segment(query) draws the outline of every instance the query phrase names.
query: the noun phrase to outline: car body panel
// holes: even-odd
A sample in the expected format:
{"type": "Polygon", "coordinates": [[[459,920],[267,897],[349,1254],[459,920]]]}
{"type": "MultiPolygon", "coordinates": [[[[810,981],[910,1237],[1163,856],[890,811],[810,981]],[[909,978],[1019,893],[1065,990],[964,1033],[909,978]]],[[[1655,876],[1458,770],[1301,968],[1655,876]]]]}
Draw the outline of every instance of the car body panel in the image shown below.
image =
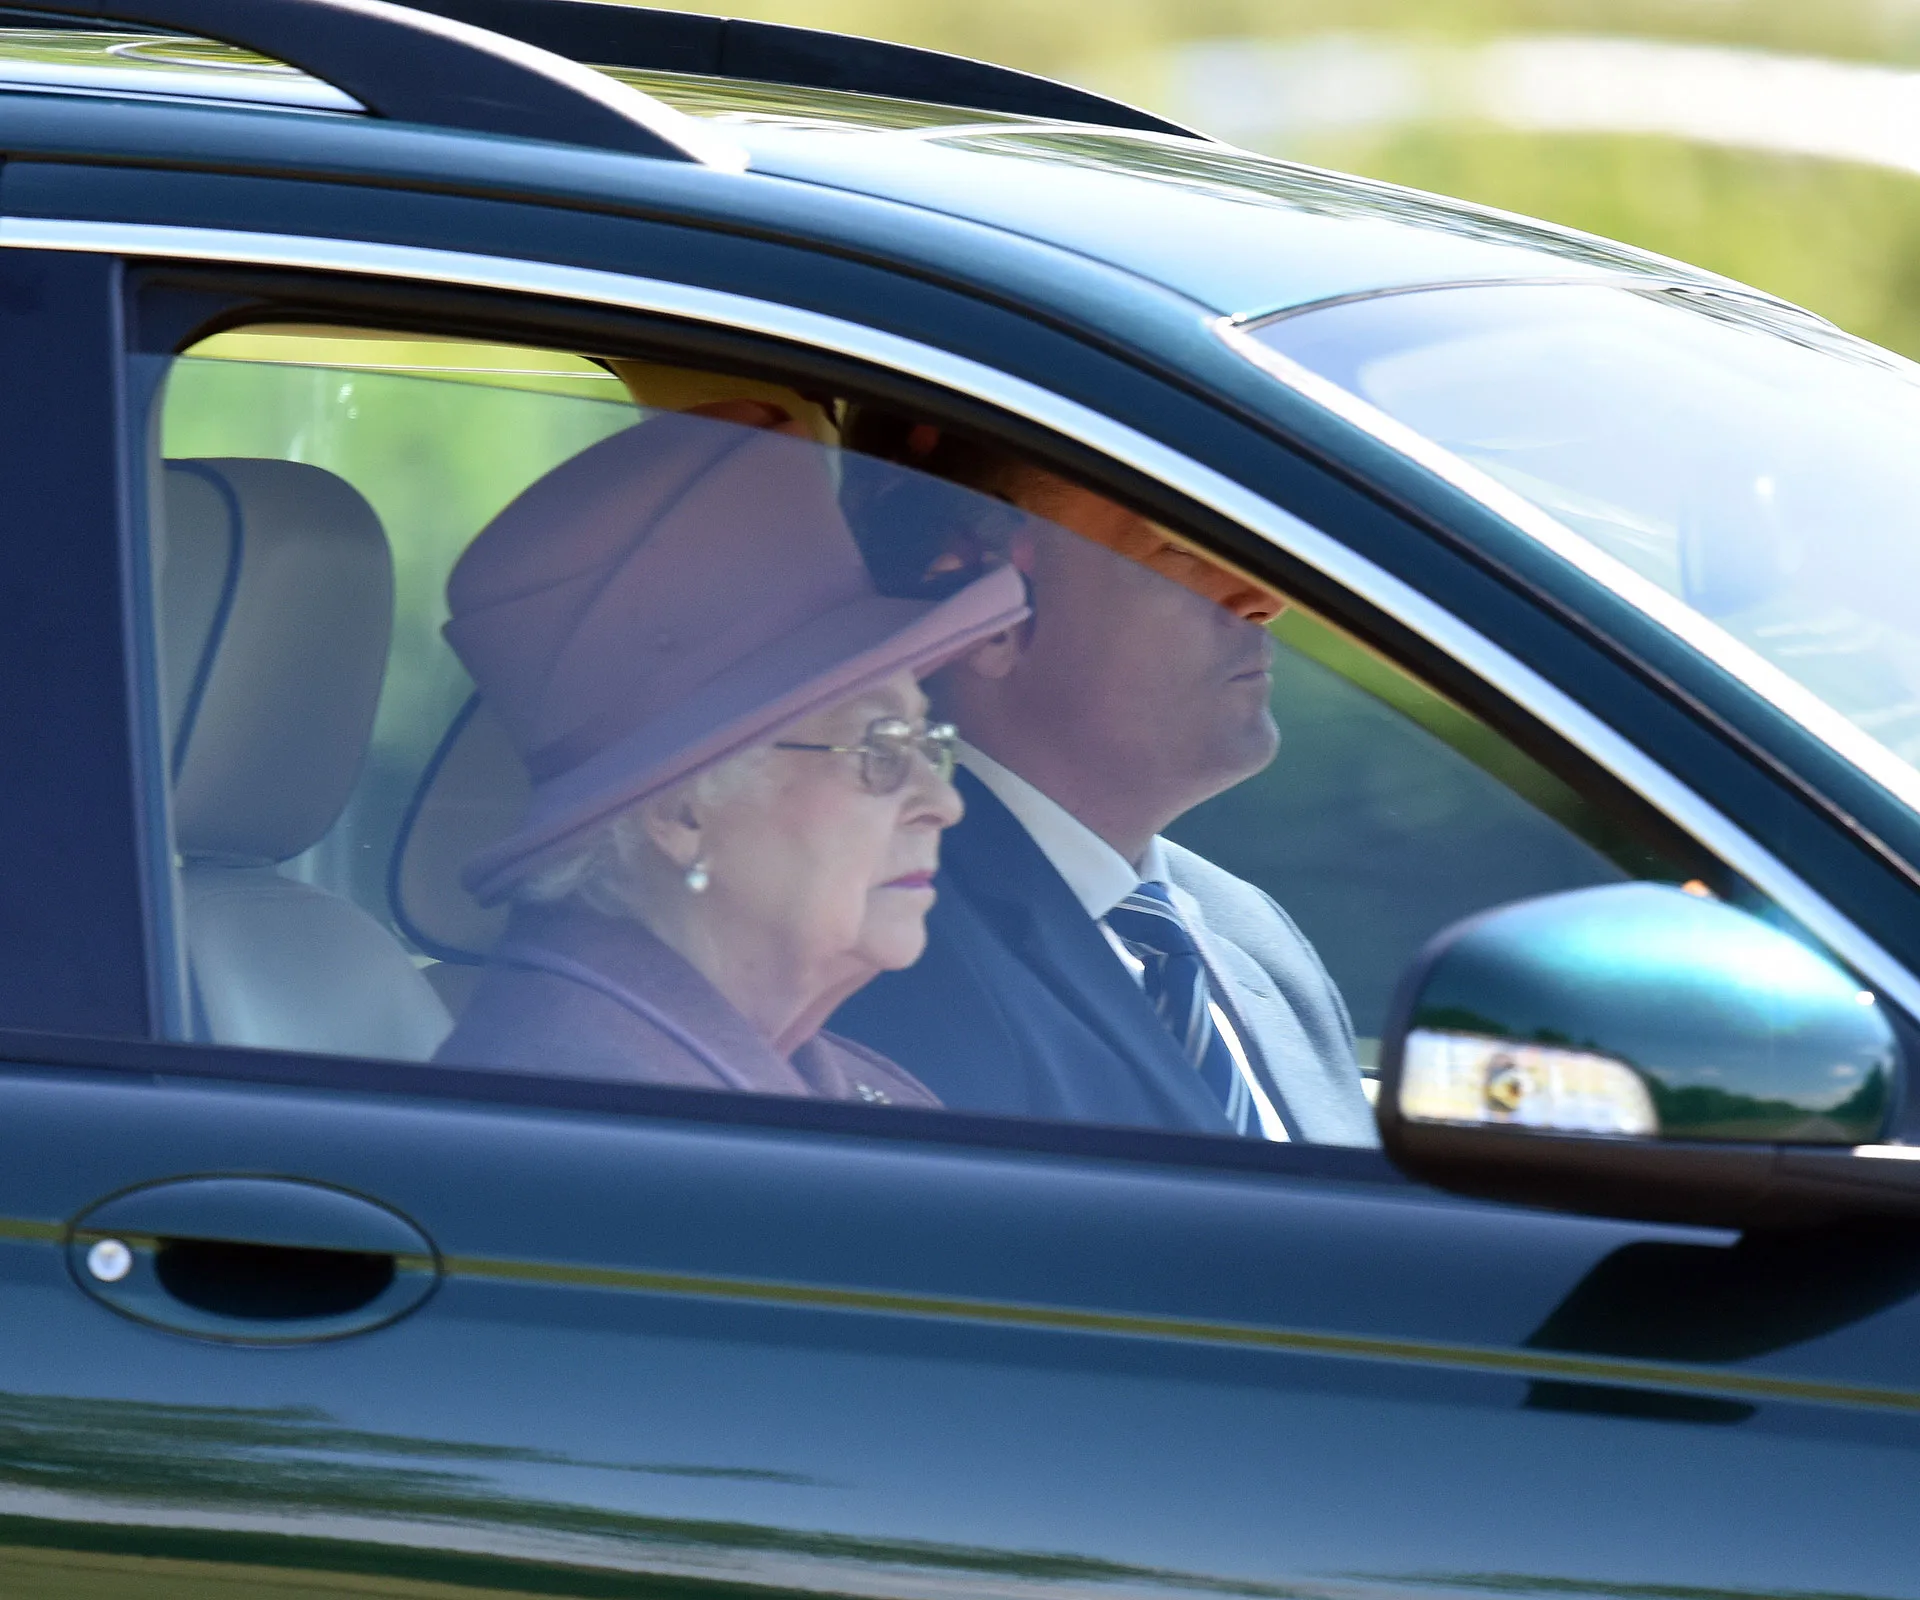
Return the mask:
{"type": "Polygon", "coordinates": [[[1583,1280],[1617,1318],[1637,1259],[1654,1250],[1708,1277],[1732,1252],[1727,1235],[1508,1213],[1361,1176],[1232,1173],[782,1130],[210,1082],[145,1082],[14,1072],[0,1081],[13,1158],[0,1182],[14,1390],[1,1506],[10,1518],[152,1528],[231,1532],[240,1562],[279,1540],[278,1565],[337,1565],[348,1546],[416,1549],[778,1589],[897,1595],[1074,1593],[1116,1583],[1148,1594],[1489,1592],[1516,1575],[1582,1594],[1645,1581],[1734,1592],[1899,1593],[1902,1563],[1875,1532],[1901,1515],[1903,1477],[1827,1471],[1836,1452],[1905,1453],[1920,1444],[1920,1392],[1865,1376],[1910,1372],[1911,1303],[1881,1311],[1920,1280],[1912,1254],[1858,1292],[1853,1324],[1807,1341],[1792,1304],[1816,1287],[1830,1306],[1849,1280],[1749,1285],[1733,1346],[1771,1315],[1802,1340],[1787,1352],[1722,1349],[1696,1319],[1686,1360],[1581,1356],[1565,1322],[1583,1280]],[[381,1199],[433,1237],[446,1277],[428,1304],[391,1329],[293,1349],[251,1350],[181,1338],[122,1319],[74,1291],[58,1242],[64,1220],[128,1181],[231,1171],[294,1174],[381,1199]],[[1623,1547],[1614,1518],[1629,1477],[1635,1538],[1623,1547]],[[1528,1484],[1528,1516],[1511,1516],[1514,1483],[1528,1484]]]}
{"type": "Polygon", "coordinates": [[[124,426],[125,398],[120,369],[119,266],[110,259],[0,251],[0,347],[13,370],[58,375],[47,385],[8,383],[0,395],[0,492],[28,529],[10,536],[0,590],[14,619],[0,634],[0,737],[9,753],[9,778],[0,788],[0,868],[10,888],[0,900],[0,1010],[13,1025],[78,1033],[141,1034],[155,1021],[145,946],[148,919],[140,867],[154,838],[135,801],[136,771],[150,752],[134,748],[128,613],[114,531],[129,526],[132,484],[124,451],[110,441],[124,426]]]}
{"type": "Polygon", "coordinates": [[[1562,230],[1220,146],[1156,135],[1066,127],[981,128],[900,135],[856,135],[833,130],[749,126],[738,130],[756,171],[892,198],[1050,243],[1147,278],[1226,315],[1254,317],[1336,296],[1437,282],[1615,274],[1718,284],[1695,270],[1562,230]]]}

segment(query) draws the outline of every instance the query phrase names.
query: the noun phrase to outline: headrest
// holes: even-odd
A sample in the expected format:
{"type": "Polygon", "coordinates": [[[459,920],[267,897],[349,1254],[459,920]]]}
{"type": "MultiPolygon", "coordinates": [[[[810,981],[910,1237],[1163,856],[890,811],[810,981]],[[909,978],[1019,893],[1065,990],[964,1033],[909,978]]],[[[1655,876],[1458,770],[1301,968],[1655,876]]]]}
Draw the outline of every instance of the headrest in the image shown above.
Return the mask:
{"type": "Polygon", "coordinates": [[[167,462],[164,480],[165,532],[158,580],[178,849],[185,858],[264,863],[288,860],[318,841],[333,825],[351,793],[368,746],[385,668],[393,617],[393,568],[384,530],[369,504],[343,480],[317,467],[277,460],[203,459],[167,462]]]}
{"type": "Polygon", "coordinates": [[[396,925],[422,950],[442,961],[481,962],[503,932],[509,908],[484,906],[463,886],[462,870],[478,852],[508,836],[523,819],[532,793],[529,778],[503,726],[475,695],[453,721],[423,775],[396,841],[389,878],[389,897],[396,925]]]}

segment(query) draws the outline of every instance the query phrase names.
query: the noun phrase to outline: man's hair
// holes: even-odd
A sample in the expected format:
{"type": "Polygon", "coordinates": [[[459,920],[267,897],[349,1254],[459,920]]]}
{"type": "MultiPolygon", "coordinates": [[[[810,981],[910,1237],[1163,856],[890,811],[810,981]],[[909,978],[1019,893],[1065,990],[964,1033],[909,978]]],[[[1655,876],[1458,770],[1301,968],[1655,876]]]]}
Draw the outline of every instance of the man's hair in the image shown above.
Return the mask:
{"type": "Polygon", "coordinates": [[[1010,448],[875,406],[860,404],[850,408],[844,420],[843,445],[851,453],[843,472],[842,505],[877,585],[883,593],[910,598],[942,598],[1006,559],[1013,531],[1025,521],[1014,502],[1043,471],[1010,448]]]}

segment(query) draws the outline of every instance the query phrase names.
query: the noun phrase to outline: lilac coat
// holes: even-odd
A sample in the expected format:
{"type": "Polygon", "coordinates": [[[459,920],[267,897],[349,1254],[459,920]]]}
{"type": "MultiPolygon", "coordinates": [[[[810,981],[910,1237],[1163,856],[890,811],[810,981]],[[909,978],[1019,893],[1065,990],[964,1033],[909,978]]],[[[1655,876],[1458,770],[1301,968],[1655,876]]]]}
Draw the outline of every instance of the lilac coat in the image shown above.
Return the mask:
{"type": "Polygon", "coordinates": [[[695,968],[638,923],[565,906],[521,906],[515,912],[456,1028],[434,1056],[439,1063],[553,1076],[926,1107],[938,1107],[939,1101],[907,1072],[863,1046],[823,1031],[783,1059],[695,968]]]}

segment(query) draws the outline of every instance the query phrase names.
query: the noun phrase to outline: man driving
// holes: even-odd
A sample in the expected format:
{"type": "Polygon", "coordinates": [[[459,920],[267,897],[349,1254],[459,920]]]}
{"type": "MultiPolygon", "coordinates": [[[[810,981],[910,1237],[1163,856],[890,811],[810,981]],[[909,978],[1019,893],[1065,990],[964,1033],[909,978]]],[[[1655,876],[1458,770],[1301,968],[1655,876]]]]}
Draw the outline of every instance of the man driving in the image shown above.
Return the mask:
{"type": "Polygon", "coordinates": [[[1026,513],[1001,534],[940,534],[938,550],[899,549],[908,519],[876,506],[855,517],[875,566],[959,575],[981,561],[1010,560],[1029,581],[1032,618],[986,641],[928,683],[937,715],[961,728],[965,819],[947,834],[927,952],[913,968],[884,975],[841,1008],[830,1025],[902,1063],[953,1109],[1347,1145],[1376,1143],[1344,1002],[1309,942],[1266,893],[1161,836],[1185,812],[1267,767],[1279,743],[1269,704],[1273,642],[1265,626],[1285,605],[1277,596],[1204,558],[1140,514],[1008,453],[905,419],[867,411],[852,418],[849,445],[995,496],[1026,513]]]}

